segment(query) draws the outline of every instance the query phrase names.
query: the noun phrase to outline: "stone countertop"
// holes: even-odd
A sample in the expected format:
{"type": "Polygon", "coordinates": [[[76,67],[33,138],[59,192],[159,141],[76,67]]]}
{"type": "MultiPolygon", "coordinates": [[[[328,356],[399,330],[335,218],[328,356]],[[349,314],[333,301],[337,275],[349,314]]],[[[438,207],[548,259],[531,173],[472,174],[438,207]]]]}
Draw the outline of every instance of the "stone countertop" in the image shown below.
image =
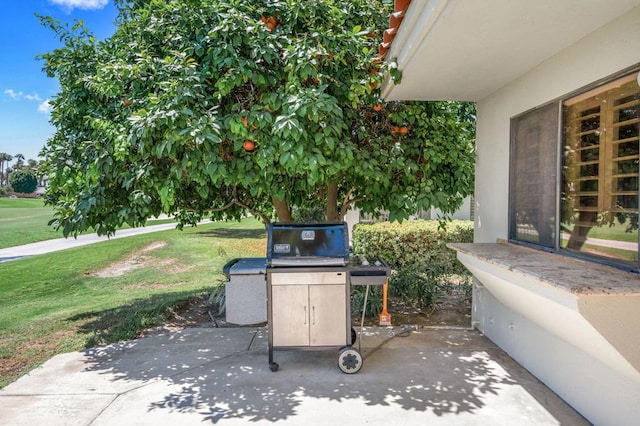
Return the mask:
{"type": "Polygon", "coordinates": [[[523,275],[532,276],[553,286],[580,295],[627,295],[640,296],[640,275],[558,254],[553,254],[504,242],[496,243],[449,243],[448,247],[466,255],[471,256],[486,262],[523,275]]]}

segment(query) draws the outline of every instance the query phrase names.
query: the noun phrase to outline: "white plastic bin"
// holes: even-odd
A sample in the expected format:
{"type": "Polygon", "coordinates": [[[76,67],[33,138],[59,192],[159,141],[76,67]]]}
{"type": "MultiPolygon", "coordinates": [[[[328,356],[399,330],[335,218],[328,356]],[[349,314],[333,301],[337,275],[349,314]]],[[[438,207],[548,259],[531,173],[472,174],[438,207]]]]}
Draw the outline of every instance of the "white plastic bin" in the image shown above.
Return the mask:
{"type": "Polygon", "coordinates": [[[225,284],[226,312],[226,321],[231,324],[244,325],[250,325],[263,323],[267,322],[266,258],[243,258],[230,261],[223,269],[228,278],[225,284]]]}

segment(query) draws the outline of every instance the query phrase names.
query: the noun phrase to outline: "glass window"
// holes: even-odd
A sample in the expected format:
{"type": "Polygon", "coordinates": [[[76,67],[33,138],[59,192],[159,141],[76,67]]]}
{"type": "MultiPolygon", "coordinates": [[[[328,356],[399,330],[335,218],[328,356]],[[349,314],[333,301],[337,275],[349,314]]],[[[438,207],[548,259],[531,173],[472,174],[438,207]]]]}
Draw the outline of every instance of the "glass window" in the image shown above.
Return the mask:
{"type": "Polygon", "coordinates": [[[558,130],[559,110],[557,102],[513,118],[511,128],[510,173],[510,195],[509,212],[510,218],[509,239],[550,248],[556,248],[556,216],[557,205],[556,194],[558,161],[558,130]]]}
{"type": "Polygon", "coordinates": [[[613,259],[618,262],[638,264],[638,222],[640,131],[640,91],[636,72],[602,86],[567,100],[563,104],[564,153],[563,157],[562,178],[560,247],[569,251],[613,259]]]}

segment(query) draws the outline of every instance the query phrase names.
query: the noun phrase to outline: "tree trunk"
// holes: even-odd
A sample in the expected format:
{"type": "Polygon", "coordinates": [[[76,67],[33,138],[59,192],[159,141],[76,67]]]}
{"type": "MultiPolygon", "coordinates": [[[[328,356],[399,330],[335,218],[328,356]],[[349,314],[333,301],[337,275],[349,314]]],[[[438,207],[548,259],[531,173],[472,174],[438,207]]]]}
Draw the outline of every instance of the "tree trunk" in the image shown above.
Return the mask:
{"type": "Polygon", "coordinates": [[[578,222],[571,233],[567,244],[567,248],[572,250],[581,251],[586,241],[588,233],[596,223],[597,219],[597,212],[589,212],[581,211],[578,216],[578,222]],[[582,226],[578,226],[579,223],[582,226]]]}
{"type": "Polygon", "coordinates": [[[287,203],[286,199],[281,200],[274,196],[272,196],[272,202],[276,211],[278,218],[278,222],[289,223],[293,222],[293,217],[292,219],[291,211],[287,203]]]}
{"type": "Polygon", "coordinates": [[[328,185],[327,197],[326,220],[329,222],[336,222],[341,220],[341,218],[338,209],[337,201],[338,191],[337,184],[332,183],[328,185]]]}

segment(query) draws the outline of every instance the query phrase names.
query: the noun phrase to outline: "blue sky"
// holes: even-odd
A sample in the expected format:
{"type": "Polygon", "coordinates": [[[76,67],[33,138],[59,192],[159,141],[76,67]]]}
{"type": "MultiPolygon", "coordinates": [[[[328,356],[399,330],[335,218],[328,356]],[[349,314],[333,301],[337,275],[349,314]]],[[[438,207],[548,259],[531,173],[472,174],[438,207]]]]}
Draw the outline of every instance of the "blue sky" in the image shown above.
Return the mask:
{"type": "Polygon", "coordinates": [[[100,39],[109,37],[115,29],[114,24],[117,12],[112,0],[10,0],[2,2],[0,20],[0,153],[16,154],[21,153],[28,159],[38,159],[38,154],[55,129],[49,124],[48,100],[55,96],[59,88],[57,80],[49,78],[42,72],[43,62],[36,59],[37,55],[51,51],[61,44],[50,29],[42,27],[34,14],[50,16],[63,22],[73,23],[74,19],[81,19],[90,30],[100,39]]]}

